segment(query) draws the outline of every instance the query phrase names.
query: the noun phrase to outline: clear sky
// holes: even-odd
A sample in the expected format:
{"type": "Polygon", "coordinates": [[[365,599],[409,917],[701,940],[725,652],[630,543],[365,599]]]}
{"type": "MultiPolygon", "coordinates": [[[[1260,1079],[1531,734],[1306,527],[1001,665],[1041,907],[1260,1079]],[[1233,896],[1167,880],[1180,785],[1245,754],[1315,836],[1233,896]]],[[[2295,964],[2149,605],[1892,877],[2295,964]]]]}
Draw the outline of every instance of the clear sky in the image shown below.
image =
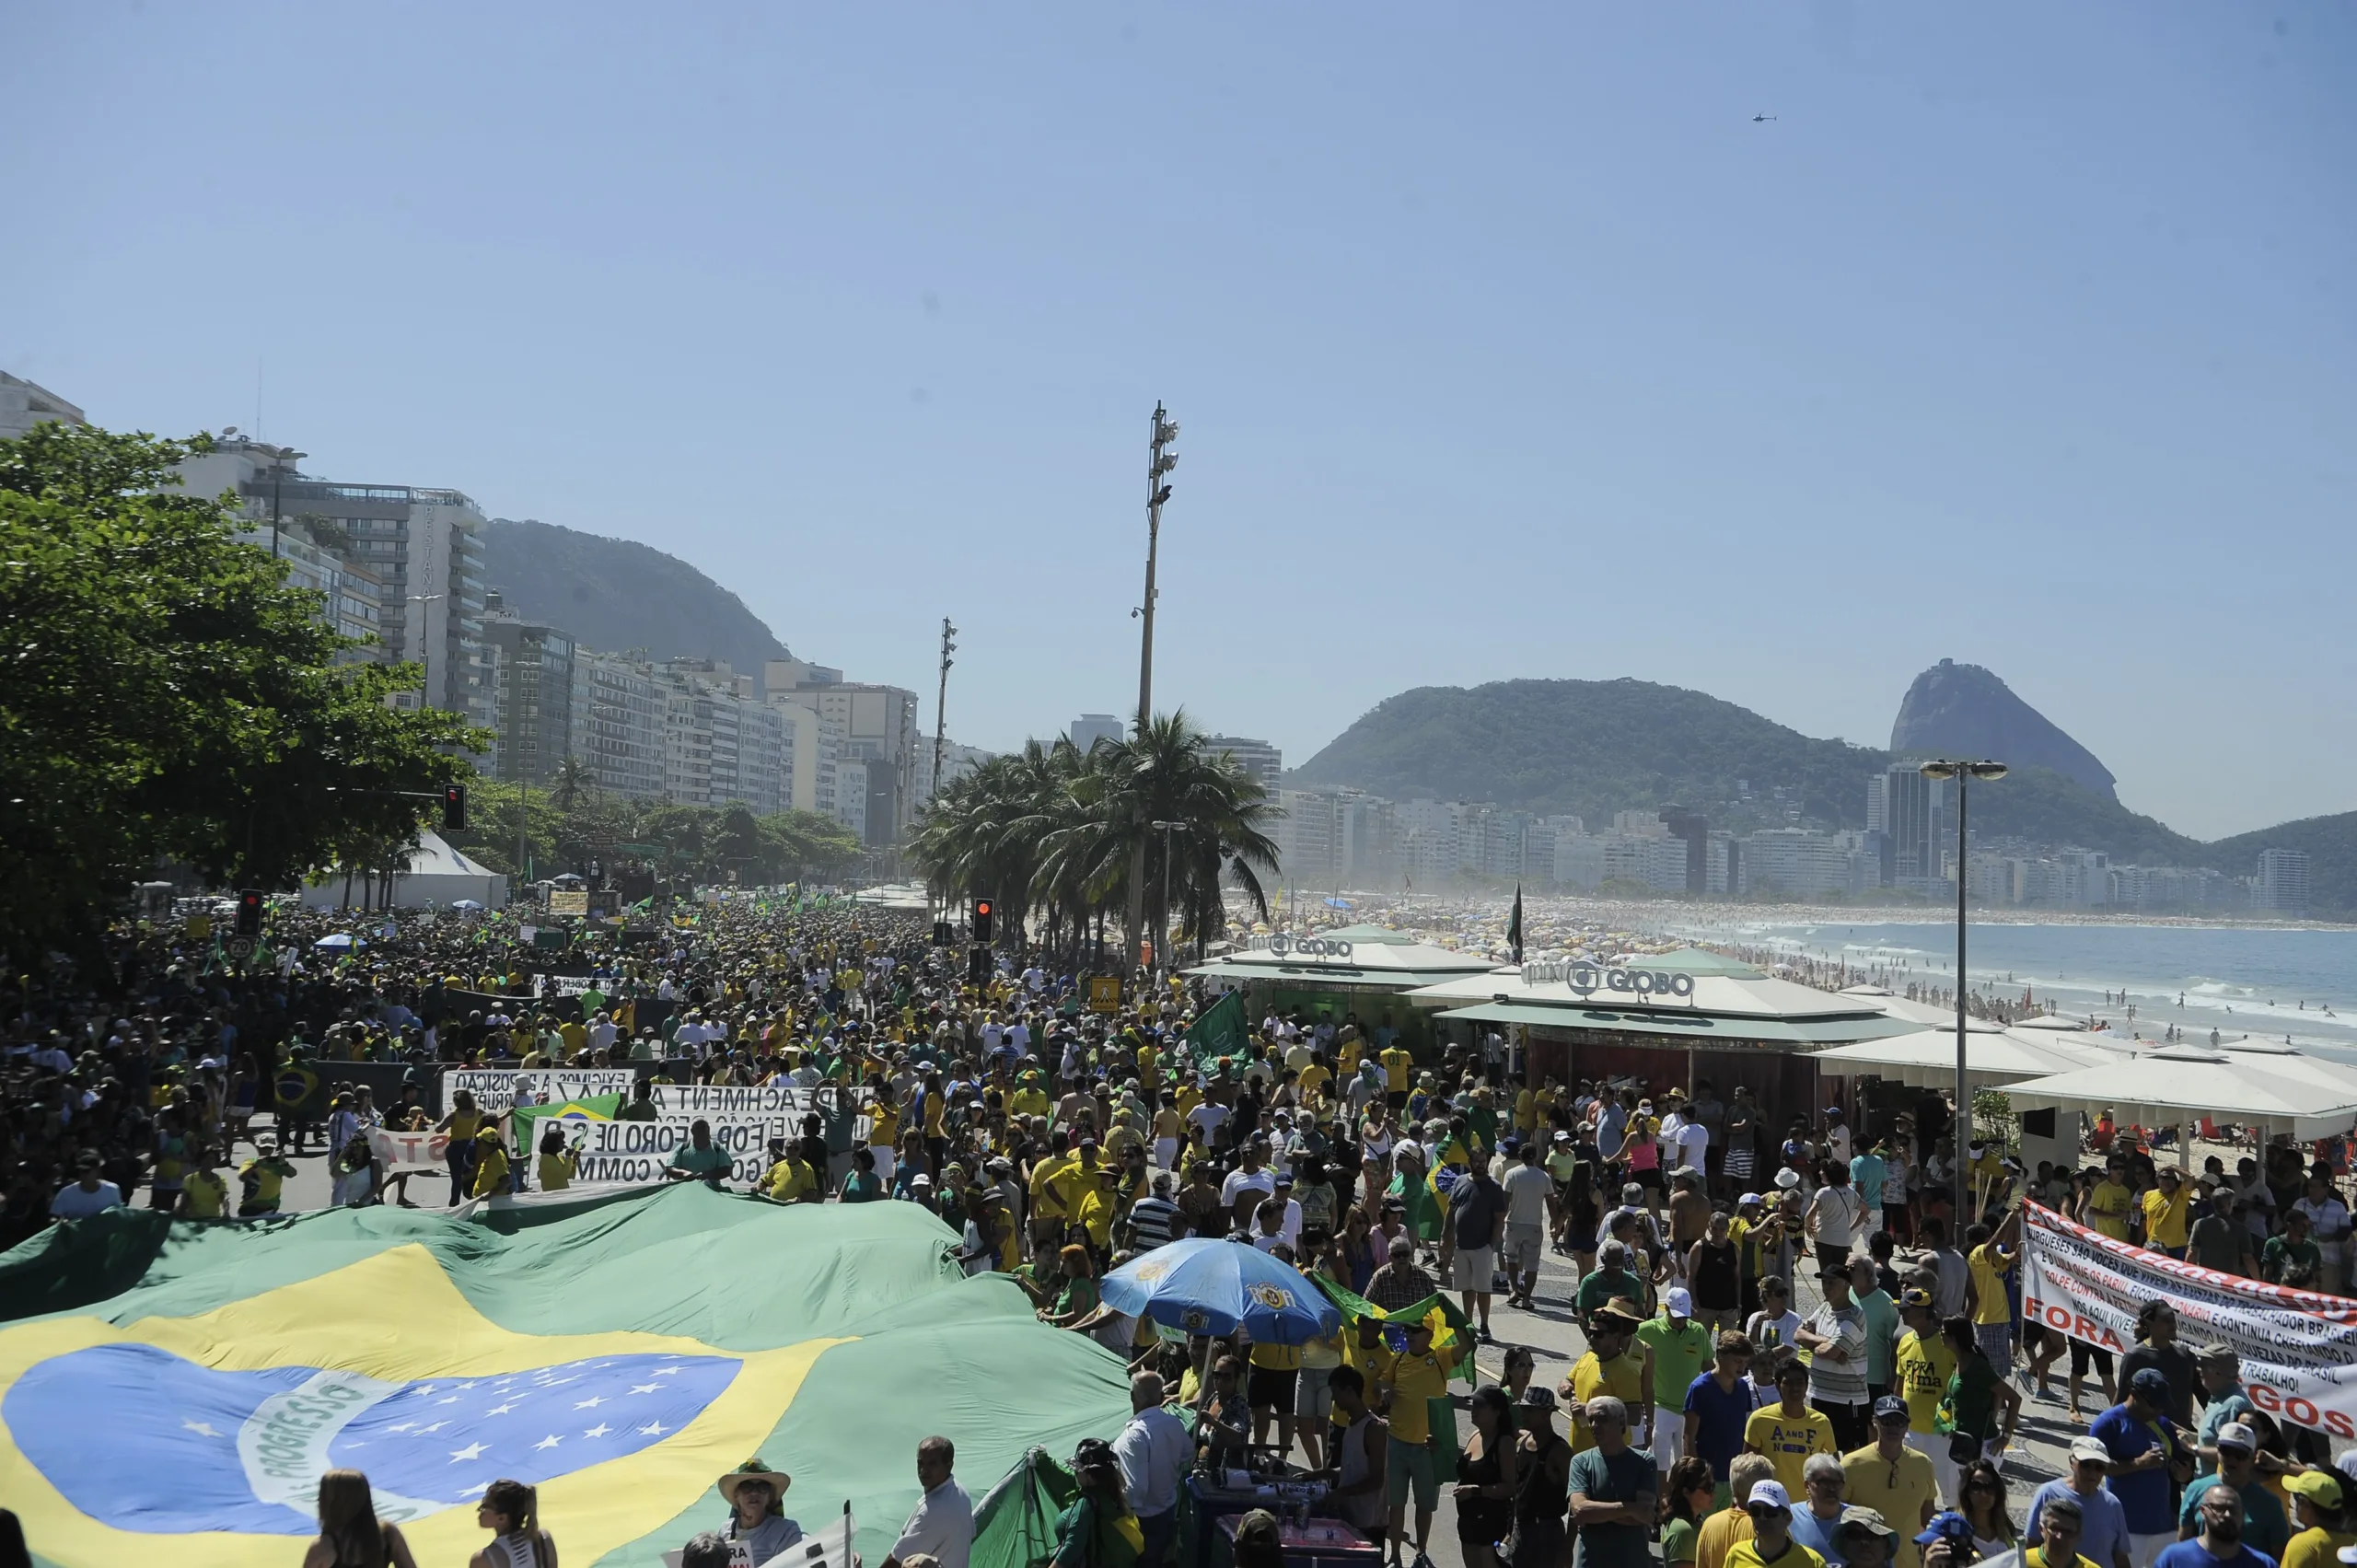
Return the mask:
{"type": "Polygon", "coordinates": [[[0,6],[10,194],[0,246],[0,366],[80,402],[99,424],[171,433],[256,424],[331,478],[459,486],[489,511],[642,540],[683,555],[738,592],[797,653],[927,694],[941,616],[964,629],[948,705],[952,737],[995,749],[1134,702],[1147,415],[1164,399],[1185,429],[1165,540],[1155,698],[1302,759],[1395,691],[1516,677],[1637,677],[1703,689],[1808,732],[1882,744],[1908,680],[1941,656],[1988,665],[2114,768],[2128,803],[2204,836],[2357,806],[2357,641],[2349,629],[2357,474],[2357,13],[2344,5],[1219,6],[123,5],[0,6]]]}

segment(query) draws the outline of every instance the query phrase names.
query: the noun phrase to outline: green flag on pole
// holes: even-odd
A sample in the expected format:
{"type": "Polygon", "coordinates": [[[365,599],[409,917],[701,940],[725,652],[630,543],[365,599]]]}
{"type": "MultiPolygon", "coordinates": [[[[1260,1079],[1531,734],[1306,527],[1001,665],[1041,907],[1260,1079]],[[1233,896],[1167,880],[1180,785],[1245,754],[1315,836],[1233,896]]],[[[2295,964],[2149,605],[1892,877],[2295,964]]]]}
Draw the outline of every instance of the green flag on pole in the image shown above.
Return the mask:
{"type": "Polygon", "coordinates": [[[1222,996],[1190,1026],[1184,1037],[1192,1058],[1198,1065],[1225,1056],[1243,1056],[1249,1038],[1241,992],[1229,992],[1222,996]]]}

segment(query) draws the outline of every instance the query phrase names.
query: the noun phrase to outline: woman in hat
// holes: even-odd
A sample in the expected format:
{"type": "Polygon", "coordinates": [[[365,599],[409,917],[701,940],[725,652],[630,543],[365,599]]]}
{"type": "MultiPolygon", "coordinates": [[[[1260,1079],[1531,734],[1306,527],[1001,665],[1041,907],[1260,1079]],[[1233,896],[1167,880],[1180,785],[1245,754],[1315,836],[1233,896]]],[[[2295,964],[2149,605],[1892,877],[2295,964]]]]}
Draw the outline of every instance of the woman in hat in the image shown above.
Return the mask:
{"type": "Polygon", "coordinates": [[[1050,1568],[1134,1568],[1144,1546],[1142,1528],[1125,1495],[1119,1461],[1109,1445],[1100,1440],[1084,1440],[1074,1454],[1073,1469],[1079,1495],[1056,1521],[1057,1542],[1050,1568]]]}
{"type": "Polygon", "coordinates": [[[333,1469],[321,1474],[318,1487],[319,1534],[304,1554],[303,1568],[415,1568],[414,1560],[398,1526],[377,1518],[370,1486],[363,1471],[333,1469]]]}
{"type": "Polygon", "coordinates": [[[762,1563],[799,1541],[803,1534],[798,1523],[784,1515],[782,1498],[791,1483],[790,1476],[769,1469],[764,1461],[756,1456],[721,1477],[716,1488],[734,1511],[724,1533],[727,1539],[744,1541],[753,1562],[762,1563]]]}

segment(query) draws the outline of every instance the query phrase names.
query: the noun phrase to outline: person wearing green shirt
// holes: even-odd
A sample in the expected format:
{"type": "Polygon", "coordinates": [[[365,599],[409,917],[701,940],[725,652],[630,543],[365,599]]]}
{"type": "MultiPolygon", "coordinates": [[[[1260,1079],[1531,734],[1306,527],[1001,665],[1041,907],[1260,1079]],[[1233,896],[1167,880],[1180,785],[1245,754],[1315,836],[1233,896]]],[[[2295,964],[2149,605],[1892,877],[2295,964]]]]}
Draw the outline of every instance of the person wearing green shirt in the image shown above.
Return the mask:
{"type": "Polygon", "coordinates": [[[633,1098],[617,1109],[614,1119],[618,1121],[652,1121],[658,1119],[658,1113],[651,1097],[651,1080],[641,1079],[635,1086],[633,1098]]]}
{"type": "Polygon", "coordinates": [[[1639,1325],[1634,1336],[1645,1368],[1645,1380],[1653,1404],[1650,1443],[1655,1469],[1665,1476],[1675,1468],[1682,1452],[1688,1389],[1713,1362],[1715,1340],[1711,1330],[1694,1319],[1691,1295],[1684,1286],[1666,1290],[1661,1313],[1639,1325]]]}
{"type": "Polygon", "coordinates": [[[1599,1266],[1582,1280],[1575,1300],[1575,1313],[1584,1324],[1597,1308],[1619,1297],[1637,1304],[1643,1300],[1644,1283],[1631,1270],[1631,1255],[1626,1244],[1609,1241],[1599,1253],[1599,1266]]]}
{"type": "Polygon", "coordinates": [[[734,1159],[726,1151],[713,1145],[709,1122],[699,1118],[691,1124],[690,1143],[676,1151],[665,1172],[666,1180],[702,1179],[716,1188],[721,1179],[733,1171],[734,1159]]]}
{"type": "Polygon", "coordinates": [[[1865,1320],[1867,1364],[1866,1377],[1870,1400],[1878,1400],[1893,1388],[1897,1343],[1902,1330],[1898,1307],[1878,1283],[1878,1268],[1873,1258],[1861,1255],[1851,1260],[1850,1272],[1853,1305],[1862,1310],[1865,1320]]]}
{"type": "Polygon", "coordinates": [[[2295,1207],[2285,1214],[2283,1234],[2267,1239],[2261,1253],[2261,1272],[2267,1279],[2278,1284],[2294,1288],[2312,1289],[2317,1285],[2322,1268],[2322,1249],[2311,1237],[2309,1216],[2295,1207]]]}

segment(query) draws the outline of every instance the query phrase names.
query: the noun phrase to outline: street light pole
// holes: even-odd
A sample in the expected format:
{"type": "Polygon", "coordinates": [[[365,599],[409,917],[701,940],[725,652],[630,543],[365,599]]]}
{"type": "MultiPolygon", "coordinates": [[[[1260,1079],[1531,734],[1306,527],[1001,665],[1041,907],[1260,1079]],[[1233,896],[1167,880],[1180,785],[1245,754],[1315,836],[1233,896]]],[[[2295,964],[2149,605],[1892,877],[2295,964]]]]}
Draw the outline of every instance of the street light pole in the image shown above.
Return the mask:
{"type": "MultiPolygon", "coordinates": [[[[1148,494],[1149,546],[1146,560],[1144,593],[1142,604],[1135,612],[1143,622],[1136,737],[1142,744],[1150,727],[1154,619],[1157,594],[1155,586],[1160,514],[1172,491],[1166,476],[1178,465],[1178,454],[1167,449],[1178,435],[1178,425],[1168,418],[1163,404],[1158,401],[1150,425],[1148,494]]],[[[1130,952],[1125,957],[1125,970],[1133,963],[1144,905],[1144,842],[1142,837],[1133,848],[1125,920],[1130,952]]]]}
{"type": "Polygon", "coordinates": [[[1953,779],[1956,786],[1956,919],[1955,1092],[1957,1110],[1952,1142],[1952,1185],[1953,1224],[1958,1235],[1968,1223],[1968,1172],[1967,1157],[1971,1128],[1971,1101],[1968,1077],[1967,951],[1967,870],[1968,784],[1973,777],[1991,781],[2003,778],[2008,771],[2006,764],[1991,761],[1936,760],[1923,763],[1919,771],[1929,780],[1953,779]]]}
{"type": "MultiPolygon", "coordinates": [[[[433,702],[430,679],[430,611],[422,611],[419,647],[421,668],[421,706],[429,708],[437,705],[433,702]]],[[[445,596],[439,593],[407,596],[405,602],[423,605],[442,599],[445,596]]]]}
{"type": "Polygon", "coordinates": [[[1162,870],[1162,894],[1160,917],[1155,929],[1155,947],[1157,967],[1167,972],[1169,967],[1167,944],[1168,918],[1170,910],[1171,837],[1172,831],[1186,830],[1187,825],[1179,821],[1155,820],[1152,825],[1154,829],[1162,832],[1164,840],[1164,861],[1162,870]]]}

